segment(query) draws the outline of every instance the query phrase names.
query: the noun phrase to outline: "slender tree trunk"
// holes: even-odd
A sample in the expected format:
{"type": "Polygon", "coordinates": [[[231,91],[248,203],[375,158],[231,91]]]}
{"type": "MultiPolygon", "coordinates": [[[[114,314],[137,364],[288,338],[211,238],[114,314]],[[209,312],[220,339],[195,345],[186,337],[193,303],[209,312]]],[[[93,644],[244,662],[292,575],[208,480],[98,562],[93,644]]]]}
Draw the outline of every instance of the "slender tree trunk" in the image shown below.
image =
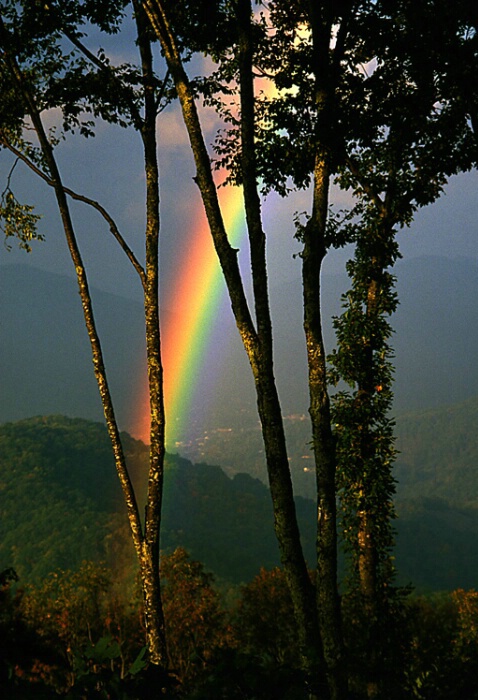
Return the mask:
{"type": "Polygon", "coordinates": [[[150,409],[150,455],[147,500],[144,527],[144,537],[140,559],[146,626],[150,659],[153,664],[166,667],[167,657],[165,626],[161,596],[159,562],[161,517],[164,476],[165,436],[165,419],[163,389],[163,371],[161,359],[159,300],[159,244],[160,222],[159,173],[157,154],[156,123],[157,115],[153,63],[150,40],[147,35],[147,20],[140,3],[134,1],[138,38],[138,44],[141,56],[144,88],[144,116],[141,132],[143,142],[146,180],[146,260],[144,297],[146,348],[150,409]]]}
{"type": "MultiPolygon", "coordinates": [[[[103,407],[106,424],[113,450],[116,468],[124,496],[131,533],[141,572],[148,649],[151,662],[165,667],[167,663],[166,646],[159,583],[159,531],[162,487],[162,464],[164,457],[164,413],[162,409],[162,379],[160,362],[157,263],[157,241],[159,230],[159,195],[154,195],[154,182],[158,183],[155,146],[150,134],[155,132],[151,118],[145,120],[145,159],[147,164],[148,198],[147,265],[145,284],[145,306],[148,354],[148,372],[150,379],[152,422],[154,426],[154,443],[152,447],[144,537],[137,501],[128,471],[107,379],[100,339],[96,326],[86,272],[77,242],[64,187],[52,148],[45,133],[40,113],[28,84],[12,55],[5,51],[5,56],[31,119],[49,172],[49,177],[44,177],[54,189],[71,259],[75,267],[85,323],[90,342],[95,375],[103,407]]],[[[3,23],[0,17],[0,30],[3,46],[8,47],[8,39],[3,23]]]]}
{"type": "MultiPolygon", "coordinates": [[[[113,450],[117,471],[123,491],[135,549],[138,554],[141,548],[141,524],[135,495],[126,465],[120,434],[117,424],[112,400],[107,379],[100,339],[96,327],[86,271],[78,247],[65,191],[53,152],[45,132],[39,111],[25,79],[14,58],[6,53],[12,75],[23,98],[39,141],[41,150],[50,174],[50,178],[55,194],[70,255],[75,268],[85,323],[91,347],[94,370],[103,407],[107,427],[113,450]]],[[[5,30],[0,17],[0,28],[3,46],[8,46],[8,40],[5,41],[5,30]]]]}
{"type": "Polygon", "coordinates": [[[241,115],[241,162],[246,218],[250,244],[252,273],[258,340],[258,367],[253,366],[258,402],[258,410],[262,427],[271,493],[274,510],[275,531],[278,540],[298,625],[302,662],[305,669],[317,688],[321,671],[322,651],[313,589],[300,545],[300,533],[298,528],[281,409],[273,369],[273,343],[268,290],[266,252],[266,237],[262,226],[261,207],[257,184],[255,145],[255,111],[253,67],[253,46],[251,34],[252,9],[250,0],[240,0],[237,4],[238,50],[241,115]]]}
{"type": "Polygon", "coordinates": [[[317,604],[321,634],[331,698],[338,699],[346,697],[347,683],[345,671],[340,606],[337,577],[336,479],[335,444],[331,426],[330,406],[326,375],[326,359],[322,333],[320,276],[322,263],[326,253],[325,242],[325,226],[327,214],[329,181],[327,157],[317,155],[316,159],[314,183],[314,202],[312,215],[305,228],[302,260],[304,307],[304,327],[307,351],[310,405],[309,410],[312,425],[313,445],[316,469],[318,509],[317,536],[317,604]]]}
{"type": "MultiPolygon", "coordinates": [[[[315,106],[318,114],[315,135],[315,152],[312,212],[303,233],[302,269],[304,304],[304,327],[307,352],[310,406],[309,411],[311,419],[317,483],[318,520],[317,525],[317,602],[321,635],[331,698],[335,700],[345,700],[348,689],[337,575],[336,451],[332,430],[327,378],[326,356],[323,337],[321,309],[321,267],[327,252],[326,236],[332,159],[336,157],[336,141],[334,137],[336,128],[334,68],[331,64],[331,42],[334,12],[326,9],[323,4],[308,0],[307,5],[312,36],[315,83],[315,106]]],[[[339,31],[344,31],[345,19],[339,31]]]]}

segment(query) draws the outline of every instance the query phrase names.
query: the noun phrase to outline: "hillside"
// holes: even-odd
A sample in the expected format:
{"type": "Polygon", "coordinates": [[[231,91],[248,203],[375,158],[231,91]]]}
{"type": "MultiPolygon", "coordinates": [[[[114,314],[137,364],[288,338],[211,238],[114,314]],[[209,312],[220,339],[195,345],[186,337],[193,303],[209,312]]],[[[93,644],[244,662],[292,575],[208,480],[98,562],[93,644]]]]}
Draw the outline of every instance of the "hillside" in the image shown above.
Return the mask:
{"type": "MultiPolygon", "coordinates": [[[[2,475],[0,521],[0,565],[4,568],[13,566],[22,578],[41,578],[55,568],[75,568],[83,559],[106,560],[113,566],[133,559],[127,524],[106,429],[102,424],[58,416],[39,417],[0,426],[0,471],[2,475]]],[[[197,467],[176,456],[168,456],[166,467],[162,549],[170,550],[181,544],[220,577],[236,582],[252,578],[262,565],[270,568],[280,563],[272,526],[272,513],[268,491],[260,482],[243,473],[230,480],[220,468],[204,464],[197,467]]],[[[128,463],[141,500],[147,463],[147,450],[142,443],[124,435],[128,463]]],[[[313,521],[314,505],[304,499],[298,499],[299,518],[304,521],[313,521]]],[[[305,536],[304,543],[310,557],[313,552],[313,532],[305,536]]]]}
{"type": "MultiPolygon", "coordinates": [[[[14,566],[23,580],[39,579],[55,568],[75,568],[85,559],[104,560],[121,570],[134,560],[106,430],[102,424],[57,416],[36,418],[0,426],[1,513],[0,522],[0,563],[3,568],[14,566]]],[[[220,578],[232,582],[248,581],[262,567],[271,568],[280,562],[273,532],[270,499],[267,488],[258,480],[246,474],[226,475],[219,467],[206,464],[195,465],[181,457],[168,455],[166,466],[162,548],[168,551],[181,544],[220,578]]],[[[478,579],[478,509],[463,505],[452,505],[443,500],[422,497],[416,491],[416,499],[399,502],[396,559],[401,583],[412,582],[421,589],[434,590],[477,587],[478,579]]],[[[312,500],[297,498],[297,506],[306,554],[313,563],[315,506],[312,500]]],[[[147,452],[143,444],[125,435],[125,444],[133,478],[141,492],[147,452]]]]}
{"type": "MultiPolygon", "coordinates": [[[[0,422],[15,421],[34,415],[46,415],[56,413],[102,421],[103,413],[93,371],[88,337],[84,325],[80,301],[75,280],[65,276],[46,273],[28,265],[0,265],[0,325],[2,332],[0,347],[0,371],[2,378],[2,400],[0,408],[0,422]]],[[[143,329],[141,304],[93,289],[92,294],[97,322],[101,336],[111,389],[116,399],[120,424],[125,427],[134,421],[133,409],[136,405],[143,368],[138,360],[144,355],[143,329]]]]}
{"type": "MultiPolygon", "coordinates": [[[[411,412],[397,418],[396,428],[398,455],[394,473],[397,480],[397,535],[396,558],[400,579],[404,583],[412,581],[418,588],[434,590],[478,586],[478,395],[455,405],[424,411],[411,412]]],[[[221,458],[228,475],[244,469],[266,483],[267,479],[259,427],[255,426],[241,431],[210,430],[202,439],[183,447],[190,460],[217,461],[221,458]]],[[[311,463],[307,418],[301,415],[285,417],[291,466],[296,492],[307,498],[315,498],[315,475],[310,467],[311,463]]]]}
{"type": "Polygon", "coordinates": [[[412,498],[418,495],[442,498],[457,506],[472,506],[478,509],[478,395],[463,402],[438,409],[406,414],[397,420],[397,448],[399,452],[395,473],[398,483],[398,495],[402,498],[412,498]]]}
{"type": "MultiPolygon", "coordinates": [[[[395,476],[398,482],[397,494],[400,499],[416,498],[421,496],[443,498],[458,506],[478,506],[478,395],[460,403],[430,410],[406,413],[396,419],[396,430],[398,454],[395,469],[395,476]]],[[[229,474],[245,471],[267,483],[267,478],[260,429],[257,425],[239,430],[229,429],[210,430],[200,438],[178,447],[182,455],[195,462],[200,461],[220,463],[229,474]]],[[[310,428],[307,415],[286,415],[284,419],[292,473],[297,493],[307,498],[315,498],[315,477],[311,469],[310,428]]]]}

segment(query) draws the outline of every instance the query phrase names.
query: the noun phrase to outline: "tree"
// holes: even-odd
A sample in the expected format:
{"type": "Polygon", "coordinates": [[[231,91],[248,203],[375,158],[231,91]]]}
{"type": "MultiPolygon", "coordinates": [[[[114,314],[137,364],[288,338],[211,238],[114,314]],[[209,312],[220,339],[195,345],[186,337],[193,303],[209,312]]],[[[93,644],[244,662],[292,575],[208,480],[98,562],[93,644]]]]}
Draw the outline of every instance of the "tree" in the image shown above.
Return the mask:
{"type": "MultiPolygon", "coordinates": [[[[435,200],[449,175],[470,166],[464,143],[468,136],[463,120],[452,124],[453,101],[436,109],[437,94],[416,70],[421,54],[413,48],[422,29],[408,2],[394,8],[387,3],[351,2],[337,3],[269,2],[264,13],[255,15],[250,1],[215,5],[216,36],[210,24],[203,44],[188,31],[188,2],[177,5],[164,0],[146,0],[143,4],[161,44],[175,83],[196,164],[197,179],[238,325],[255,379],[278,537],[304,649],[311,645],[301,612],[309,606],[307,587],[302,586],[302,562],[295,569],[287,552],[299,550],[293,508],[288,508],[286,521],[280,504],[285,492],[275,487],[287,481],[284,444],[273,439],[272,422],[282,431],[272,367],[272,346],[259,192],[275,189],[285,196],[291,186],[311,186],[311,212],[297,230],[303,247],[304,326],[308,358],[311,426],[317,477],[318,511],[317,568],[317,607],[322,649],[314,647],[325,660],[331,697],[345,697],[346,689],[336,575],[337,546],[335,502],[337,456],[334,443],[338,437],[342,494],[356,525],[348,535],[355,550],[362,591],[377,619],[379,578],[384,574],[392,541],[393,483],[390,471],[393,458],[393,424],[388,415],[391,403],[390,329],[387,319],[397,304],[389,269],[398,255],[394,227],[409,224],[416,209],[435,200]],[[204,94],[232,126],[216,143],[220,166],[229,167],[230,181],[243,186],[252,265],[256,326],[252,325],[232,249],[228,246],[194,100],[195,92],[185,72],[181,52],[205,51],[219,66],[204,94]],[[320,270],[328,248],[356,242],[356,261],[350,264],[353,286],[349,308],[337,325],[341,346],[335,358],[336,379],[344,379],[357,389],[351,399],[342,394],[335,409],[339,430],[333,435],[321,324],[320,270]],[[352,189],[359,203],[350,216],[360,216],[360,224],[341,228],[329,213],[329,187],[334,176],[342,187],[352,189]],[[265,74],[274,82],[279,94],[270,100],[254,94],[254,78],[265,74]],[[239,117],[221,97],[221,91],[229,100],[231,93],[238,95],[239,117]],[[385,501],[378,518],[372,517],[374,499],[380,494],[385,501]]],[[[372,680],[367,691],[372,697],[379,689],[372,680]]],[[[201,18],[195,17],[195,37],[201,18]]],[[[292,503],[289,488],[284,502],[292,503]]]]}
{"type": "Polygon", "coordinates": [[[220,648],[227,646],[231,636],[228,627],[226,614],[221,605],[220,597],[213,585],[213,576],[207,573],[200,562],[192,560],[184,549],[180,547],[169,555],[163,555],[161,559],[161,569],[163,585],[164,609],[167,629],[168,649],[170,657],[170,666],[180,679],[183,687],[190,687],[196,683],[214,663],[215,652],[220,648]]]}
{"type": "Polygon", "coordinates": [[[398,303],[391,270],[400,253],[396,239],[396,230],[410,224],[417,209],[436,201],[451,174],[469,168],[473,159],[469,128],[464,120],[450,119],[457,106],[421,80],[416,53],[410,49],[410,37],[419,26],[412,11],[412,18],[392,15],[391,19],[403,32],[396,37],[380,33],[383,43],[376,46],[376,62],[365,95],[361,129],[339,172],[338,182],[355,193],[358,203],[348,216],[341,234],[343,239],[355,242],[355,256],[347,265],[353,288],[343,297],[344,313],[335,322],[338,347],[331,357],[333,385],[343,379],[353,390],[339,392],[334,398],[333,418],[338,442],[339,478],[343,525],[360,599],[359,605],[366,613],[363,638],[368,639],[370,664],[367,693],[371,698],[384,693],[383,679],[379,682],[387,634],[387,607],[393,604],[393,568],[391,564],[394,481],[392,475],[394,456],[393,420],[389,417],[392,406],[393,352],[389,342],[393,332],[389,320],[398,303]]]}
{"type": "Polygon", "coordinates": [[[240,646],[242,650],[273,662],[279,666],[295,667],[299,661],[297,653],[297,630],[295,624],[291,599],[283,569],[276,568],[269,571],[262,569],[258,575],[250,582],[242,587],[241,596],[237,610],[235,626],[240,646]]]}
{"type": "MultiPolygon", "coordinates": [[[[116,32],[123,13],[123,3],[103,3],[99,6],[69,2],[60,7],[27,3],[5,3],[0,17],[1,69],[2,93],[6,98],[2,105],[0,133],[1,144],[27,165],[54,190],[71,258],[75,267],[86,326],[91,345],[93,363],[117,470],[123,491],[133,540],[140,565],[150,662],[157,665],[166,664],[166,648],[159,579],[159,541],[164,459],[164,414],[160,344],[158,289],[159,196],[156,133],[156,120],[164,99],[167,83],[154,75],[151,41],[140,5],[133,3],[141,65],[139,69],[126,66],[114,69],[104,55],[95,56],[82,44],[80,26],[86,22],[96,24],[101,31],[116,32]],[[147,501],[143,528],[136,497],[126,465],[120,432],[117,424],[85,269],[78,244],[67,197],[82,201],[95,208],[105,219],[112,233],[138,274],[143,289],[151,424],[150,433],[150,454],[147,501]],[[118,230],[112,218],[100,204],[68,189],[63,183],[55,156],[58,139],[44,127],[42,113],[54,107],[61,109],[65,131],[79,130],[84,136],[92,135],[93,121],[84,118],[85,112],[124,126],[129,123],[140,133],[143,145],[146,179],[145,267],[141,265],[118,230]],[[29,119],[39,143],[37,147],[24,140],[25,128],[29,119]],[[66,37],[75,49],[70,53],[64,52],[60,42],[66,37]]],[[[7,223],[6,235],[11,236],[9,227],[14,216],[20,245],[36,236],[35,220],[28,207],[18,208],[7,189],[2,214],[7,223]]]]}
{"type": "MultiPolygon", "coordinates": [[[[233,27],[231,45],[220,55],[224,65],[232,64],[239,88],[241,115],[239,132],[242,146],[236,180],[243,184],[244,198],[251,256],[256,324],[252,321],[237,263],[236,253],[228,241],[218,201],[209,155],[205,145],[194,97],[194,90],[184,69],[172,6],[165,2],[143,2],[145,10],[160,41],[179,97],[195,160],[198,183],[215,246],[230,296],[233,312],[250,363],[256,386],[258,410],[261,422],[274,512],[275,529],[290,588],[299,631],[300,645],[304,668],[308,670],[313,684],[317,682],[323,650],[318,635],[318,620],[305,560],[301,549],[279,401],[273,370],[272,338],[265,253],[265,235],[262,224],[260,200],[257,187],[258,172],[255,136],[254,65],[255,42],[251,3],[245,0],[234,5],[229,20],[233,27]]],[[[321,532],[319,552],[323,553],[323,542],[327,540],[327,566],[320,566],[321,578],[326,584],[319,587],[323,611],[327,621],[322,632],[327,631],[326,656],[333,686],[343,687],[342,660],[336,574],[335,499],[334,479],[319,477],[320,498],[327,501],[327,514],[320,525],[326,524],[326,538],[321,532]]],[[[323,389],[325,385],[325,357],[320,338],[312,339],[311,319],[307,315],[309,360],[317,359],[320,366],[311,370],[311,378],[317,371],[321,376],[317,383],[323,389]]],[[[320,407],[316,406],[316,417],[322,414],[320,407]]],[[[314,330],[320,332],[320,321],[314,330]]],[[[328,428],[330,434],[330,421],[326,421],[328,428]]]]}

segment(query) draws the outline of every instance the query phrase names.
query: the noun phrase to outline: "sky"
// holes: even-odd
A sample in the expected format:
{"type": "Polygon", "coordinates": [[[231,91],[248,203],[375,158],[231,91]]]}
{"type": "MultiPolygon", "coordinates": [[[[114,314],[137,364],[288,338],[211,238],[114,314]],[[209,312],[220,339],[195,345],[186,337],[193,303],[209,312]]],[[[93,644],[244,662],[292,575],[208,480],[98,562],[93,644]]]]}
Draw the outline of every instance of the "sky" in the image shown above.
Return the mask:
{"type": "MultiPolygon", "coordinates": [[[[87,140],[76,139],[61,145],[58,153],[62,175],[67,186],[101,202],[115,218],[121,230],[139,257],[142,253],[144,230],[144,176],[141,159],[141,146],[137,134],[117,128],[104,129],[100,126],[99,135],[87,140]]],[[[409,258],[433,253],[444,257],[478,259],[478,247],[476,235],[478,206],[478,175],[475,171],[452,177],[439,201],[418,211],[411,227],[398,233],[402,255],[409,258]]],[[[183,257],[190,233],[203,213],[199,193],[193,180],[195,169],[185,141],[174,132],[180,129],[178,113],[167,119],[163,129],[159,125],[161,175],[163,276],[169,286],[168,271],[175,269],[177,256],[183,257]]],[[[17,165],[12,182],[17,198],[35,205],[35,210],[42,215],[40,230],[45,236],[45,242],[34,245],[34,252],[29,256],[15,247],[9,252],[2,246],[0,250],[0,263],[22,262],[55,272],[73,274],[54,200],[48,187],[27,172],[24,166],[17,165]]],[[[129,274],[124,256],[116,247],[100,217],[82,204],[71,203],[82,249],[94,285],[110,292],[140,299],[140,290],[133,274],[129,274]]],[[[310,203],[310,192],[297,192],[284,201],[273,193],[264,200],[263,207],[265,227],[268,237],[268,254],[272,280],[283,282],[297,274],[300,264],[294,257],[301,248],[294,239],[293,212],[308,210],[310,203]]],[[[333,274],[341,271],[350,251],[332,251],[325,261],[325,272],[333,274]]],[[[12,161],[3,150],[0,155],[0,176],[4,184],[12,161]]],[[[340,207],[349,201],[346,194],[334,188],[331,201],[340,207]]],[[[247,255],[242,256],[244,270],[247,274],[247,255]]],[[[247,248],[244,240],[240,250],[247,248]]]]}
{"type": "MultiPolygon", "coordinates": [[[[139,258],[143,259],[145,183],[140,139],[133,131],[98,124],[95,139],[69,138],[58,147],[57,155],[64,181],[67,186],[100,202],[113,215],[121,231],[139,258]]],[[[158,129],[161,188],[161,278],[162,306],[178,314],[188,299],[178,291],[182,275],[189,275],[186,264],[192,253],[191,242],[199,229],[207,229],[198,190],[193,180],[195,170],[178,107],[172,105],[158,119],[158,129]]],[[[418,212],[410,229],[399,233],[401,252],[406,259],[429,255],[478,261],[477,229],[478,213],[478,174],[474,172],[452,178],[439,202],[418,212]]],[[[139,300],[141,296],[139,281],[98,215],[82,205],[72,202],[73,217],[91,285],[107,292],[139,300]]],[[[9,252],[0,245],[0,265],[21,262],[47,271],[73,276],[74,271],[68,254],[54,200],[48,187],[18,165],[11,181],[18,199],[34,205],[43,216],[40,227],[46,241],[34,245],[31,255],[14,248],[9,252]]],[[[310,209],[310,192],[293,193],[286,201],[271,193],[263,202],[264,225],[268,238],[269,277],[272,287],[286,284],[300,276],[299,243],[294,239],[293,214],[310,209]]],[[[240,248],[240,264],[246,279],[250,275],[245,237],[241,237],[240,214],[237,208],[238,195],[225,195],[225,216],[234,221],[235,247],[240,248]]],[[[226,298],[223,284],[217,274],[214,314],[216,322],[215,349],[221,344],[221,319],[231,313],[226,298]]],[[[351,250],[343,250],[329,254],[324,265],[324,274],[340,274],[351,250]]],[[[125,37],[117,45],[115,37],[103,43],[118,59],[132,59],[125,37]]],[[[3,150],[0,154],[0,182],[5,183],[12,160],[3,150]]],[[[208,143],[213,141],[215,125],[213,114],[202,111],[208,143]]],[[[349,202],[348,195],[335,188],[331,200],[340,208],[349,202]]],[[[200,244],[206,249],[208,240],[200,244]]],[[[195,371],[200,375],[200,364],[195,371]]]]}

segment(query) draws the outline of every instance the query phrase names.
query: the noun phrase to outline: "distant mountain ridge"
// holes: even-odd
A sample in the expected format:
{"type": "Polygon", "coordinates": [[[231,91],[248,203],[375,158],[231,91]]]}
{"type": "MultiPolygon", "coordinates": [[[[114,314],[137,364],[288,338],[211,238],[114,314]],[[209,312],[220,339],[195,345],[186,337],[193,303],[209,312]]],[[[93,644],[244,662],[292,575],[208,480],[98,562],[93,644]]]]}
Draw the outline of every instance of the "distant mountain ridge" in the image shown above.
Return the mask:
{"type": "MultiPolygon", "coordinates": [[[[2,400],[0,406],[0,421],[17,420],[38,414],[62,414],[94,420],[103,420],[103,413],[94,376],[88,337],[85,329],[77,286],[74,279],[45,272],[28,265],[1,265],[0,270],[0,375],[2,383],[2,400]]],[[[141,358],[144,354],[144,346],[140,304],[92,289],[95,312],[108,366],[108,375],[112,390],[117,397],[119,423],[124,426],[131,423],[131,406],[137,404],[136,390],[141,380],[141,358]]]]}
{"type": "MultiPolygon", "coordinates": [[[[32,266],[1,264],[0,269],[0,374],[2,382],[2,400],[0,404],[0,421],[17,420],[36,414],[58,413],[98,420],[102,420],[102,411],[93,374],[88,343],[75,281],[71,278],[42,271],[32,266]]],[[[398,262],[396,270],[400,306],[392,321],[396,331],[393,341],[396,353],[395,413],[424,409],[459,401],[478,393],[477,351],[478,341],[478,265],[470,261],[428,257],[398,262]]],[[[121,427],[134,433],[145,380],[142,304],[94,289],[93,299],[121,427]]],[[[196,397],[193,411],[196,422],[187,437],[197,437],[206,429],[257,424],[253,384],[245,355],[229,313],[221,338],[224,350],[220,366],[214,358],[203,368],[204,375],[215,377],[215,393],[196,397]]],[[[276,346],[276,370],[285,414],[306,412],[308,403],[299,279],[278,287],[272,284],[271,299],[276,346]]],[[[340,313],[340,296],[347,290],[349,282],[345,275],[323,276],[325,331],[328,349],[333,343],[331,316],[340,313]]]]}
{"type": "MultiPolygon", "coordinates": [[[[399,301],[398,310],[389,320],[395,332],[390,342],[395,352],[395,397],[394,410],[397,415],[412,410],[421,410],[459,402],[478,393],[478,262],[465,259],[448,259],[432,256],[399,260],[392,271],[397,277],[396,287],[399,301]]],[[[307,408],[305,372],[298,377],[294,369],[297,358],[305,357],[301,312],[292,317],[280,309],[289,309],[290,299],[301,299],[300,279],[277,288],[271,287],[272,309],[277,319],[274,325],[279,339],[284,338],[284,342],[276,345],[276,372],[282,383],[285,413],[296,412],[302,395],[303,411],[307,408]]],[[[350,281],[345,274],[323,275],[322,281],[324,332],[328,352],[334,344],[331,317],[341,314],[341,296],[350,288],[350,281]]]]}
{"type": "Polygon", "coordinates": [[[418,493],[428,497],[445,499],[454,505],[459,506],[478,508],[478,395],[460,403],[449,406],[406,414],[398,418],[396,429],[398,454],[395,472],[398,483],[398,494],[400,498],[413,499],[418,493]]]}

